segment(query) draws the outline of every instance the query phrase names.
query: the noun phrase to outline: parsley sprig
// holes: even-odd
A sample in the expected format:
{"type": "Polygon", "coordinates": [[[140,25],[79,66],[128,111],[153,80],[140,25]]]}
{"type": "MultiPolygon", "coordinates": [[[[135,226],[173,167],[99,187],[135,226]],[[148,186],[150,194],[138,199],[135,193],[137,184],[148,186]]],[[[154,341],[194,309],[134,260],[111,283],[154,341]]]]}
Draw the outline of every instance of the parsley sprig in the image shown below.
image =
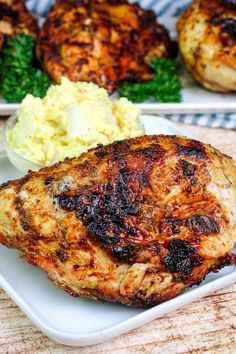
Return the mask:
{"type": "Polygon", "coordinates": [[[21,102],[28,92],[38,97],[42,97],[45,95],[48,88],[51,84],[51,82],[47,75],[37,68],[34,64],[34,40],[32,36],[22,33],[18,33],[14,39],[8,42],[8,46],[2,52],[0,63],[1,89],[4,99],[8,102],[21,102]]]}
{"type": "Polygon", "coordinates": [[[182,100],[181,91],[182,87],[178,75],[179,68],[179,64],[171,59],[163,58],[153,58],[150,64],[151,68],[155,71],[154,77],[149,81],[141,83],[133,83],[124,81],[120,84],[118,89],[120,96],[126,97],[133,102],[138,103],[142,102],[150,98],[154,98],[158,102],[168,103],[173,102],[179,102],[182,100]]]}

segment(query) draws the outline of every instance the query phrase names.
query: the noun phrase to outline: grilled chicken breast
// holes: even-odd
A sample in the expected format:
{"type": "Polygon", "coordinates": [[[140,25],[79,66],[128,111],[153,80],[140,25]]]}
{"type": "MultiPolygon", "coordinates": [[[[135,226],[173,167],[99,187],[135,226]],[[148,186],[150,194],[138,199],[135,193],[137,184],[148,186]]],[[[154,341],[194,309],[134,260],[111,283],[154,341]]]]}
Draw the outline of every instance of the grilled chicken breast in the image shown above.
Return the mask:
{"type": "Polygon", "coordinates": [[[195,0],[177,22],[177,28],[179,35],[179,48],[182,56],[190,73],[197,82],[209,90],[219,92],[227,92],[236,90],[236,1],[232,0],[195,0]]]}
{"type": "Polygon", "coordinates": [[[23,0],[0,0],[0,52],[8,40],[13,38],[16,34],[21,32],[35,36],[36,36],[37,32],[37,21],[35,17],[31,14],[28,11],[23,0]]]}
{"type": "Polygon", "coordinates": [[[45,22],[40,32],[37,44],[37,55],[44,68],[55,82],[59,83],[62,76],[66,76],[73,81],[92,81],[105,88],[111,93],[120,81],[125,79],[136,80],[149,80],[152,76],[152,72],[147,64],[153,57],[167,57],[175,55],[175,45],[170,41],[167,31],[157,23],[155,12],[143,9],[137,4],[130,4],[125,0],[56,0],[55,4],[51,9],[45,22]]]}
{"type": "Polygon", "coordinates": [[[234,263],[234,257],[230,252],[236,241],[236,169],[232,160],[215,149],[196,141],[174,136],[163,136],[147,136],[116,142],[107,146],[100,146],[82,154],[79,158],[71,159],[34,173],[30,173],[21,179],[3,184],[0,191],[0,242],[5,245],[22,251],[22,257],[30,263],[44,269],[55,284],[75,296],[83,296],[135,306],[149,307],[174,297],[192,285],[199,284],[210,271],[217,271],[221,266],[234,263]]]}

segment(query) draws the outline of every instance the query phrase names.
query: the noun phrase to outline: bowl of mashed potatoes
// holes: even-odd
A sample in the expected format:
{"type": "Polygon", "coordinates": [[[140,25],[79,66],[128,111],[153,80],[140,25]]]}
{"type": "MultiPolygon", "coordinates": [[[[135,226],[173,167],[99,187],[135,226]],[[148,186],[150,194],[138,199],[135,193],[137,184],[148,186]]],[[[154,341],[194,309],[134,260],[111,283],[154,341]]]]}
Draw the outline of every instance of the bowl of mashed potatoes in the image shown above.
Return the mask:
{"type": "Polygon", "coordinates": [[[131,102],[124,98],[112,101],[109,97],[107,91],[92,83],[80,82],[75,83],[66,78],[62,78],[61,85],[53,85],[49,88],[45,97],[41,99],[28,94],[22,102],[17,112],[7,122],[4,132],[4,143],[9,160],[19,169],[25,173],[28,169],[35,170],[44,167],[50,166],[59,161],[63,160],[67,157],[71,158],[77,156],[98,144],[108,144],[114,141],[140,136],[144,133],[138,108],[131,102]]]}

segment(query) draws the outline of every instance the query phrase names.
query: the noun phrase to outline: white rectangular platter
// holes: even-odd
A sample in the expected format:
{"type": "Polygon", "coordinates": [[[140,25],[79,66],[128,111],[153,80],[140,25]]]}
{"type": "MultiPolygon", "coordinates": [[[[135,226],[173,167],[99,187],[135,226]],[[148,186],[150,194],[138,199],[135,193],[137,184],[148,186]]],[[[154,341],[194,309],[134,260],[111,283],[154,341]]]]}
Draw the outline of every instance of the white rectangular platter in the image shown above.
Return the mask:
{"type": "MultiPolygon", "coordinates": [[[[182,70],[181,79],[183,83],[183,101],[180,103],[162,103],[146,102],[136,105],[141,109],[142,113],[147,114],[193,114],[232,113],[236,112],[236,94],[233,93],[229,94],[225,94],[213,93],[206,90],[197,85],[191,78],[184,68],[182,70]]],[[[12,114],[19,108],[19,104],[9,104],[5,102],[1,97],[0,100],[0,116],[7,116],[12,114]]]]}
{"type": "MultiPolygon", "coordinates": [[[[180,76],[183,88],[182,92],[183,100],[181,103],[159,103],[150,101],[139,104],[138,105],[144,114],[187,114],[232,113],[236,112],[236,93],[229,93],[225,94],[219,93],[213,93],[204,89],[197,84],[186,71],[183,63],[181,64],[182,70],[181,68],[180,76]]],[[[170,32],[172,38],[176,39],[177,35],[176,30],[176,21],[183,8],[191,1],[189,0],[168,0],[140,0],[139,3],[144,7],[151,8],[162,15],[158,17],[158,21],[164,25],[170,32]]],[[[7,104],[0,96],[0,115],[10,115],[18,109],[19,104],[7,104]]],[[[41,3],[52,3],[48,0],[40,0],[41,3]]]]}

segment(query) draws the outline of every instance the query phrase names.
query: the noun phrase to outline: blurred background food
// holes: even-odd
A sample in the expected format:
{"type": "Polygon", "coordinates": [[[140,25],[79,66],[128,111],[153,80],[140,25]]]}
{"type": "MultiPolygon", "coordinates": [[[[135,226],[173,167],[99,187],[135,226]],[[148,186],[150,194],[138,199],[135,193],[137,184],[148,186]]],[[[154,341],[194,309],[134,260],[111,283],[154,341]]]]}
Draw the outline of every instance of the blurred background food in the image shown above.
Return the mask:
{"type": "Polygon", "coordinates": [[[37,20],[27,9],[23,0],[0,0],[0,52],[7,43],[9,39],[13,39],[16,34],[19,33],[31,34],[34,37],[36,37],[38,29],[37,20]]]}
{"type": "Polygon", "coordinates": [[[142,9],[138,3],[130,4],[125,0],[102,0],[86,1],[68,0],[70,1],[57,0],[50,10],[45,22],[40,31],[36,47],[37,56],[46,71],[55,82],[59,83],[62,76],[66,76],[73,81],[92,81],[105,88],[111,93],[115,90],[119,82],[125,79],[143,81],[151,79],[154,73],[152,68],[148,65],[153,57],[174,57],[176,53],[176,47],[169,37],[167,30],[157,22],[156,15],[153,11],[142,9]]]}
{"type": "Polygon", "coordinates": [[[7,102],[21,102],[28,92],[38,97],[42,97],[46,94],[47,88],[51,85],[51,81],[47,75],[47,74],[41,71],[34,60],[34,38],[30,35],[22,33],[17,33],[13,40],[8,41],[8,45],[3,50],[1,55],[0,72],[1,81],[0,82],[1,91],[4,97],[7,102]]]}
{"type": "Polygon", "coordinates": [[[136,83],[124,81],[118,86],[118,91],[120,95],[126,97],[133,102],[138,103],[142,102],[150,98],[154,98],[158,102],[181,102],[182,98],[181,89],[182,89],[182,85],[179,78],[179,73],[180,65],[176,61],[166,58],[155,58],[155,57],[151,60],[150,67],[154,70],[155,74],[152,79],[145,82],[140,82],[136,83]]]}
{"type": "MultiPolygon", "coordinates": [[[[137,103],[151,97],[162,102],[168,102],[173,99],[176,103],[181,100],[180,90],[181,88],[177,78],[177,72],[172,72],[175,79],[171,79],[169,68],[174,67],[168,62],[177,56],[177,45],[170,38],[167,30],[158,23],[154,11],[142,9],[138,3],[130,4],[125,0],[101,0],[81,1],[73,0],[67,1],[57,0],[50,10],[42,27],[39,31],[35,45],[37,29],[35,18],[27,11],[28,16],[35,24],[35,31],[28,31],[28,34],[17,32],[6,40],[5,49],[2,54],[0,70],[1,80],[1,89],[3,96],[7,102],[20,102],[28,92],[39,97],[43,97],[51,83],[47,73],[55,83],[60,83],[62,75],[73,81],[85,81],[97,83],[101,87],[105,87],[111,94],[121,81],[128,80],[120,89],[120,93],[134,99],[137,103]],[[166,64],[162,61],[157,71],[157,64],[153,65],[153,59],[160,59],[167,60],[166,64]],[[148,86],[136,86],[137,82],[146,82],[148,86]],[[160,77],[164,74],[163,69],[168,71],[163,81],[160,77]],[[163,93],[163,82],[167,82],[163,93]],[[46,74],[42,74],[42,67],[46,74]],[[36,49],[37,59],[35,54],[36,49]]],[[[0,11],[4,14],[3,19],[8,18],[7,13],[11,13],[16,25],[20,27],[19,16],[14,16],[14,9],[17,4],[26,10],[23,0],[13,3],[6,0],[0,2],[0,11]],[[5,11],[6,5],[9,10],[5,11]]]]}
{"type": "MultiPolygon", "coordinates": [[[[116,140],[120,140],[139,136],[143,134],[143,130],[140,118],[140,113],[136,106],[124,98],[112,102],[109,98],[107,91],[92,83],[81,82],[75,83],[66,78],[62,78],[61,84],[51,86],[48,91],[46,96],[42,99],[28,94],[22,102],[17,114],[15,125],[10,129],[6,129],[6,150],[9,151],[9,147],[16,153],[23,158],[40,166],[49,166],[58,161],[64,160],[67,157],[73,157],[77,156],[98,144],[107,144],[116,140]]],[[[24,166],[20,169],[24,171],[24,166]]]]}
{"type": "Polygon", "coordinates": [[[179,48],[183,59],[190,73],[197,82],[208,90],[219,92],[227,92],[236,90],[236,0],[194,0],[190,6],[182,15],[179,19],[177,25],[179,48]]]}
{"type": "Polygon", "coordinates": [[[177,42],[171,39],[167,29],[157,21],[156,13],[151,10],[142,9],[138,3],[130,3],[126,0],[56,0],[49,11],[41,28],[37,30],[37,22],[34,16],[28,12],[23,0],[0,0],[0,89],[6,102],[21,102],[28,92],[38,97],[44,97],[51,82],[60,83],[62,76],[76,82],[93,82],[106,89],[110,95],[116,90],[119,94],[137,103],[149,100],[156,102],[173,103],[182,101],[182,88],[188,88],[188,81],[193,87],[193,82],[185,70],[178,71],[185,64],[190,74],[200,85],[209,90],[217,92],[236,91],[236,0],[194,0],[182,14],[176,10],[180,17],[177,23],[178,41],[182,61],[176,58],[178,53],[177,42]]]}

